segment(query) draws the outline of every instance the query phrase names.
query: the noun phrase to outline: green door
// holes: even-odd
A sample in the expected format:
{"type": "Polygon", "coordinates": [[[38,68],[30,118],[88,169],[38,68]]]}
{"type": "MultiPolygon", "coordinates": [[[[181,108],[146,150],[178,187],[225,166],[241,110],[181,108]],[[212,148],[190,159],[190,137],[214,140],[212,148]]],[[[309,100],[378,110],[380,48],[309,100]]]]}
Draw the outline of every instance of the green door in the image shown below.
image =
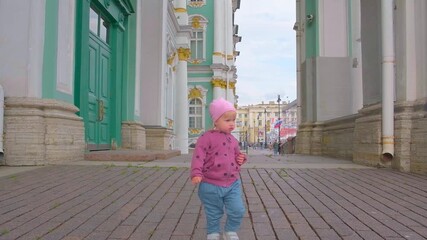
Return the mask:
{"type": "Polygon", "coordinates": [[[111,84],[112,67],[111,64],[111,48],[108,43],[109,25],[95,10],[91,9],[90,14],[90,18],[89,49],[89,60],[88,97],[88,115],[87,138],[89,150],[94,150],[109,149],[111,141],[110,130],[110,120],[111,112],[110,108],[111,94],[110,88],[111,84]]]}
{"type": "MultiPolygon", "coordinates": [[[[111,149],[121,144],[121,126],[124,109],[134,105],[126,104],[134,102],[133,96],[134,90],[128,81],[128,74],[123,67],[128,67],[127,61],[128,35],[128,17],[134,11],[130,0],[78,0],[76,4],[76,58],[75,103],[84,122],[85,130],[85,140],[88,150],[94,150],[111,149]]],[[[135,4],[138,0],[132,0],[135,4]]]]}

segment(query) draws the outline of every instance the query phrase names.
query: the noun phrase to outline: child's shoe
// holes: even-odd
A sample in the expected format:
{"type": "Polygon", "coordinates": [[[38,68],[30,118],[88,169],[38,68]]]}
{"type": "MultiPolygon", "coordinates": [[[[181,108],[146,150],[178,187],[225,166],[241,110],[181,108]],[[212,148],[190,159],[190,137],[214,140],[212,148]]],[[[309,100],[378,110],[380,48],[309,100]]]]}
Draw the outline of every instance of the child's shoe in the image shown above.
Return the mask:
{"type": "Polygon", "coordinates": [[[239,238],[236,232],[225,232],[223,236],[224,240],[239,240],[239,238]]]}
{"type": "Polygon", "coordinates": [[[220,240],[220,234],[218,233],[212,233],[207,235],[207,240],[220,240]]]}

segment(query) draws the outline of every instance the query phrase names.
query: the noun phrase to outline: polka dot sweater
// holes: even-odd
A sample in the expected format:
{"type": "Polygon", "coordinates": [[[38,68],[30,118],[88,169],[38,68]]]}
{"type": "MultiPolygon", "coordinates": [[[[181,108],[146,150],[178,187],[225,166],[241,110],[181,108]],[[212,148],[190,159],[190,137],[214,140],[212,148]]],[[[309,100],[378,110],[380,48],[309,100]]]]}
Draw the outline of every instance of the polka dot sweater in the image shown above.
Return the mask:
{"type": "Polygon", "coordinates": [[[228,134],[214,130],[210,130],[201,135],[198,140],[192,156],[191,173],[191,178],[197,176],[202,177],[202,181],[219,186],[226,187],[230,186],[235,181],[239,178],[240,166],[237,164],[236,159],[240,152],[238,141],[230,134],[228,134]]]}

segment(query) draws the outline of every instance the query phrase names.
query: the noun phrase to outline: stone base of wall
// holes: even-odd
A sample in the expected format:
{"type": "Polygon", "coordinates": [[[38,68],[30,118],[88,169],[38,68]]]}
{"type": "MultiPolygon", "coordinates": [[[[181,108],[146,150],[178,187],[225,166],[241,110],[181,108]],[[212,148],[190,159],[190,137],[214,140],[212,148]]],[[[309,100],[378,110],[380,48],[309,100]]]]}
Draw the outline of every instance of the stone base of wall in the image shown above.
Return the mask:
{"type": "Polygon", "coordinates": [[[322,154],[328,156],[336,158],[345,159],[353,159],[353,139],[355,120],[357,117],[357,115],[352,115],[347,117],[334,120],[330,122],[328,121],[323,124],[322,143],[322,154]]]}
{"type": "Polygon", "coordinates": [[[413,105],[412,123],[411,128],[410,155],[410,171],[413,172],[423,174],[427,174],[427,127],[427,98],[424,98],[415,102],[413,105]]]}
{"type": "Polygon", "coordinates": [[[297,154],[301,154],[310,155],[311,153],[311,138],[313,126],[312,124],[300,124],[298,129],[296,141],[295,151],[297,154]]]}
{"type": "Polygon", "coordinates": [[[149,150],[171,150],[172,148],[172,142],[173,134],[172,130],[164,127],[154,126],[149,126],[145,125],[144,127],[146,132],[146,149],[149,150]]]}
{"type": "Polygon", "coordinates": [[[381,162],[381,153],[382,147],[381,143],[382,135],[381,109],[381,105],[376,105],[367,107],[359,111],[359,117],[355,120],[355,124],[353,140],[353,162],[365,165],[372,166],[378,166],[381,162]]]}
{"type": "Polygon", "coordinates": [[[322,124],[303,124],[299,126],[299,127],[296,140],[295,153],[299,154],[318,155],[322,155],[321,141],[322,137],[322,128],[323,128],[322,124]]]}
{"type": "Polygon", "coordinates": [[[121,132],[122,136],[122,148],[125,149],[142,150],[146,150],[146,131],[142,124],[138,122],[134,122],[128,121],[126,122],[122,122],[122,128],[121,132]]]}
{"type": "Polygon", "coordinates": [[[427,99],[423,99],[415,102],[399,102],[395,104],[394,127],[394,155],[391,161],[383,161],[382,154],[382,127],[381,104],[372,105],[361,109],[357,115],[315,124],[305,123],[300,125],[298,130],[297,137],[296,153],[300,154],[321,155],[347,159],[351,159],[356,163],[371,166],[378,166],[391,168],[406,172],[411,172],[423,174],[427,173],[427,130],[427,99]]]}
{"type": "Polygon", "coordinates": [[[72,161],[83,160],[85,147],[84,136],[84,125],[82,119],[75,114],[79,109],[73,105],[56,100],[48,99],[29,98],[7,97],[5,100],[4,123],[4,164],[12,166],[33,165],[40,165],[60,163],[72,161]]]}

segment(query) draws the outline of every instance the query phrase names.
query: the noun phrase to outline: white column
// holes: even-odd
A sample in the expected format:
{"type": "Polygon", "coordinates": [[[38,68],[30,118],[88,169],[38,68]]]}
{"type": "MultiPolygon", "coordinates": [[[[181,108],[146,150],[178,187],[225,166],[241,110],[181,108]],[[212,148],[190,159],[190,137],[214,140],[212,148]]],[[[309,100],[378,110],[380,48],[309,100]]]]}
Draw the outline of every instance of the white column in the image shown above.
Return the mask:
{"type": "Polygon", "coordinates": [[[226,94],[227,94],[227,100],[233,104],[235,103],[235,100],[234,91],[233,91],[235,87],[235,82],[229,82],[229,83],[226,94]]]}
{"type": "MultiPolygon", "coordinates": [[[[187,1],[185,0],[176,0],[174,1],[175,9],[175,14],[176,14],[179,25],[187,25],[188,23],[188,15],[186,7],[187,7],[187,1]]],[[[157,1],[159,0],[155,0],[157,1]]]]}
{"type": "Polygon", "coordinates": [[[352,0],[350,4],[351,4],[351,17],[352,49],[352,66],[351,70],[352,90],[353,95],[352,98],[352,113],[357,113],[363,106],[363,100],[362,63],[362,58],[361,35],[361,11],[360,0],[352,0]]]}
{"type": "Polygon", "coordinates": [[[190,48],[178,48],[178,59],[176,77],[176,109],[179,109],[176,112],[175,124],[174,125],[176,129],[176,148],[180,150],[182,154],[188,154],[188,130],[189,126],[188,117],[188,109],[187,86],[187,61],[190,56],[190,48]]]}
{"type": "Polygon", "coordinates": [[[211,83],[213,86],[213,100],[216,99],[223,97],[224,99],[223,90],[223,85],[224,81],[221,79],[213,79],[211,82],[211,83]]]}
{"type": "Polygon", "coordinates": [[[225,94],[225,99],[231,102],[234,98],[234,96],[232,100],[231,98],[232,94],[230,96],[230,91],[229,86],[233,76],[232,69],[233,71],[232,66],[234,66],[234,58],[233,47],[234,49],[233,40],[233,30],[232,15],[233,11],[232,6],[232,0],[225,0],[225,7],[224,11],[225,27],[224,25],[225,33],[224,40],[225,44],[226,56],[226,64],[228,67],[228,69],[225,74],[226,83],[225,94]]]}
{"type": "Polygon", "coordinates": [[[234,54],[233,33],[233,26],[232,17],[233,11],[232,4],[232,0],[226,0],[225,5],[225,12],[224,10],[225,16],[225,26],[224,28],[226,32],[225,33],[225,37],[226,55],[227,65],[229,66],[233,66],[234,64],[234,54]]]}
{"type": "Polygon", "coordinates": [[[224,64],[224,58],[225,52],[224,47],[224,43],[222,39],[224,38],[224,20],[223,16],[224,10],[224,0],[215,0],[214,3],[214,42],[213,63],[219,63],[224,64]]]}
{"type": "MultiPolygon", "coordinates": [[[[10,96],[21,97],[29,97],[42,98],[42,93],[43,71],[45,34],[46,0],[36,0],[4,1],[0,0],[0,27],[3,31],[0,32],[0,51],[1,55],[0,62],[0,74],[1,82],[6,97],[10,96]]],[[[53,68],[56,66],[49,66],[53,68]]]]}

